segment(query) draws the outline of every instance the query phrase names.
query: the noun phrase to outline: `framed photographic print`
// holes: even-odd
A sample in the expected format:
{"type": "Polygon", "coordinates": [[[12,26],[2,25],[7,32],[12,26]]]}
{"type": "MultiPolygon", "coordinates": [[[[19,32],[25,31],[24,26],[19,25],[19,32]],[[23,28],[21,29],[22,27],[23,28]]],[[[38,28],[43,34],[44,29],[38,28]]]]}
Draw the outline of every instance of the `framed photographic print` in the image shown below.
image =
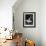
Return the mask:
{"type": "Polygon", "coordinates": [[[23,15],[23,27],[33,27],[31,28],[36,27],[36,12],[24,12],[23,15]]]}

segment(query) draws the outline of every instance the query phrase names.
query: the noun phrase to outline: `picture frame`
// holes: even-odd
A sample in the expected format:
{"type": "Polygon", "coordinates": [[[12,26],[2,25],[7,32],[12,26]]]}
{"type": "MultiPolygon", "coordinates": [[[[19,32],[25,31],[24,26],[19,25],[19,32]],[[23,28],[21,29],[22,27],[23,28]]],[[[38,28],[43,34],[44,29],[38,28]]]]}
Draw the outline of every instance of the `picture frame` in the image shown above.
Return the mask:
{"type": "Polygon", "coordinates": [[[36,12],[23,12],[23,27],[29,27],[33,28],[36,27],[36,12]]]}
{"type": "Polygon", "coordinates": [[[15,20],[14,16],[15,17],[13,12],[13,21],[12,19],[13,23],[13,32],[15,29],[15,20]]]}

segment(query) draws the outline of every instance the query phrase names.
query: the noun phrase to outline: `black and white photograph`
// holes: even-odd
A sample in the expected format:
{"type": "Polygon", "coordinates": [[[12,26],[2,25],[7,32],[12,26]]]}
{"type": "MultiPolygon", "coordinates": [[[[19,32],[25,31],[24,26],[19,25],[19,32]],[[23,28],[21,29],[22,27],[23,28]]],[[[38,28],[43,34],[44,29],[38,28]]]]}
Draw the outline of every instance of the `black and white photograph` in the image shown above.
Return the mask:
{"type": "Polygon", "coordinates": [[[36,27],[36,12],[24,12],[23,15],[23,27],[36,27]]]}

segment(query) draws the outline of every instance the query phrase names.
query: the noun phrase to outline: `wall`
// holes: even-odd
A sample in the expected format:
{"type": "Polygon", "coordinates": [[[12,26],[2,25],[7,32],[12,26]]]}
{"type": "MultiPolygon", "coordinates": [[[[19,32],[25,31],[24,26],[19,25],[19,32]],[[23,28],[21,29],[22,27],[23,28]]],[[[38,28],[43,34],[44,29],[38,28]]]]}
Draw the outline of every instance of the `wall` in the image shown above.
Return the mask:
{"type": "MultiPolygon", "coordinates": [[[[23,0],[16,8],[16,5],[13,6],[13,11],[14,17],[15,23],[14,21],[15,27],[15,31],[18,30],[18,32],[22,32],[23,34],[24,39],[27,39],[25,38],[30,39],[34,41],[35,41],[36,46],[41,46],[41,31],[42,33],[41,28],[41,0],[23,0]],[[36,28],[24,28],[23,25],[23,12],[26,12],[24,11],[29,12],[36,12],[36,28]]],[[[17,3],[16,2],[16,4],[17,4],[17,3]]]]}
{"type": "Polygon", "coordinates": [[[46,46],[46,0],[42,0],[41,3],[41,37],[42,39],[41,38],[42,42],[42,46],[46,46]]]}
{"type": "Polygon", "coordinates": [[[17,1],[15,0],[0,0],[0,27],[6,27],[10,29],[12,29],[12,8],[13,4],[17,1]]]}

